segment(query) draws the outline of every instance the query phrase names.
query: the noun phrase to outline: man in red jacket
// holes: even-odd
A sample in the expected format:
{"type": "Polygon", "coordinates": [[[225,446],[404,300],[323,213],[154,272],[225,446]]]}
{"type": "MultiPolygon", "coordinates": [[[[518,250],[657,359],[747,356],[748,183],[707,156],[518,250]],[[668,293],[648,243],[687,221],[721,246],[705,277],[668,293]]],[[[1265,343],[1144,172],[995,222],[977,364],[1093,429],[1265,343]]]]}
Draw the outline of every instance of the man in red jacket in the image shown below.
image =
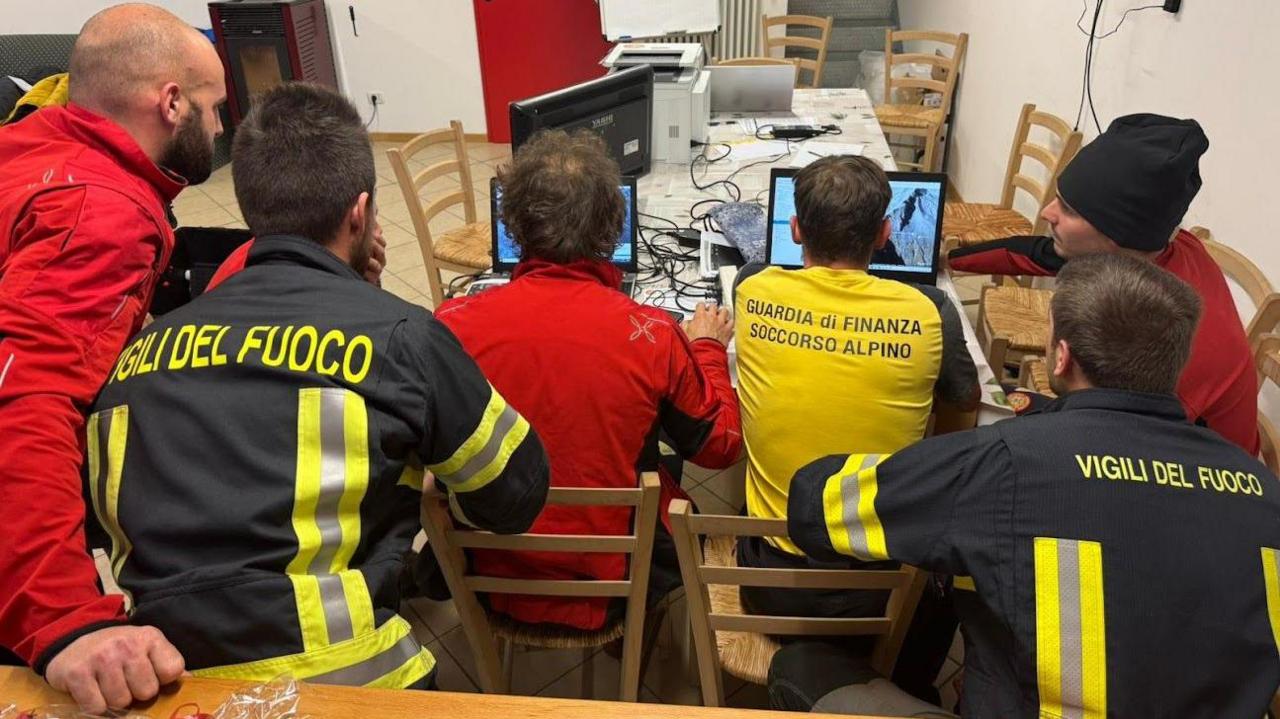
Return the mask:
{"type": "Polygon", "coordinates": [[[1197,122],[1141,113],[1116,119],[1105,132],[1080,151],[1058,178],[1058,196],[1042,213],[1051,228],[1052,237],[1011,237],[955,250],[947,256],[952,270],[985,274],[1053,275],[1072,257],[1103,252],[1121,252],[1149,260],[1188,283],[1198,294],[1204,307],[1190,355],[1176,388],[1189,420],[1211,428],[1255,457],[1260,449],[1257,427],[1257,380],[1248,343],[1230,290],[1220,268],[1197,238],[1178,226],[1202,184],[1197,162],[1210,144],[1197,122]]]}
{"type": "MultiPolygon", "coordinates": [[[[125,342],[142,324],[157,277],[168,262],[175,237],[166,219],[166,206],[186,185],[204,181],[211,172],[212,142],[221,129],[216,110],[225,99],[224,72],[214,47],[203,36],[166,11],[148,5],[123,5],[104,10],[85,23],[71,56],[69,105],[40,110],[20,123],[0,129],[0,347],[0,521],[6,529],[0,553],[0,643],[93,713],[156,695],[159,686],[177,678],[183,670],[182,658],[155,628],[128,626],[121,596],[102,596],[94,563],[86,551],[80,469],[85,410],[94,399],[125,342]]],[[[108,467],[106,476],[118,478],[118,468],[108,467]]]]}
{"type": "MultiPolygon", "coordinates": [[[[684,329],[662,310],[640,305],[620,291],[621,272],[609,261],[622,230],[624,208],[618,168],[597,135],[584,130],[571,135],[556,131],[541,134],[522,147],[510,165],[498,171],[503,190],[502,216],[523,257],[508,285],[445,303],[435,315],[455,334],[492,383],[528,421],[542,439],[550,461],[552,487],[635,487],[639,471],[660,471],[663,492],[650,586],[651,602],[681,583],[666,518],[670,498],[683,495],[677,482],[659,463],[659,434],[683,457],[704,467],[721,468],[734,463],[742,450],[739,405],[729,377],[726,346],[733,333],[728,311],[702,306],[684,329]]],[[[623,578],[625,554],[515,553],[473,552],[475,570],[488,575],[527,578],[623,578]]],[[[587,630],[603,627],[613,610],[606,599],[490,595],[490,607],[525,623],[549,622],[587,630]]],[[[627,534],[631,526],[628,509],[548,506],[530,531],[555,534],[627,534]]]]}

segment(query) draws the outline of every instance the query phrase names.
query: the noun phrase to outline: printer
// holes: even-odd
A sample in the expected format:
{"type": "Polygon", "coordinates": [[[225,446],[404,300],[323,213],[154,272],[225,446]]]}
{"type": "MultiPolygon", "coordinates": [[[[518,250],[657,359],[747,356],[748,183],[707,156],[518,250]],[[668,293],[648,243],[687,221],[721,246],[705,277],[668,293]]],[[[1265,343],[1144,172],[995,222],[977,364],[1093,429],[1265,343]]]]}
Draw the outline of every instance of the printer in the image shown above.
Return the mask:
{"type": "Polygon", "coordinates": [[[654,73],[651,154],[652,160],[674,163],[688,163],[694,153],[692,142],[706,142],[709,117],[709,73],[704,69],[705,52],[701,43],[619,43],[600,63],[612,72],[643,64],[652,66],[654,73]]]}

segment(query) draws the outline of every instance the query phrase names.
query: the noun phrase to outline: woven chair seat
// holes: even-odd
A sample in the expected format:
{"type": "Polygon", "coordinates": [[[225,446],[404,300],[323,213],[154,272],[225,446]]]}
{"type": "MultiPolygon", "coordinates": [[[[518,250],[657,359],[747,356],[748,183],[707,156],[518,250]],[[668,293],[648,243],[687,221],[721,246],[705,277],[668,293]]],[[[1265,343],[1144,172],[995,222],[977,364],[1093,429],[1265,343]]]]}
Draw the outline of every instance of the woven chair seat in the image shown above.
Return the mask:
{"type": "Polygon", "coordinates": [[[1058,396],[1053,391],[1050,384],[1047,366],[1043,358],[1027,358],[1025,366],[1030,376],[1026,378],[1019,378],[1030,389],[1038,393],[1053,397],[1058,396]]]}
{"type": "Polygon", "coordinates": [[[975,203],[947,202],[944,209],[943,238],[955,238],[961,247],[1006,237],[1031,234],[1033,224],[1020,213],[1011,209],[1005,209],[993,204],[975,203]]]}
{"type": "Polygon", "coordinates": [[[490,222],[476,222],[443,232],[433,237],[434,256],[441,260],[477,269],[486,269],[492,266],[490,222]]]}
{"type": "MultiPolygon", "coordinates": [[[[716,631],[716,641],[722,667],[731,675],[745,681],[761,685],[766,685],[769,667],[774,655],[780,648],[779,643],[765,634],[742,632],[716,631]]],[[[709,566],[737,567],[736,554],[737,543],[733,537],[707,537],[704,547],[704,557],[709,566]]],[[[738,586],[712,584],[708,586],[712,613],[741,615],[746,614],[741,605],[738,586]]]]}
{"type": "Polygon", "coordinates": [[[554,649],[577,649],[604,645],[623,637],[625,622],[623,616],[596,630],[581,630],[561,625],[547,624],[533,624],[520,622],[503,613],[486,611],[490,627],[495,636],[507,639],[516,644],[554,649]]]}
{"type": "Polygon", "coordinates": [[[1053,296],[1053,291],[1016,286],[998,286],[985,289],[983,296],[986,321],[991,329],[991,335],[1008,339],[1010,349],[1026,352],[1043,351],[1048,341],[1048,323],[1050,303],[1053,296]]]}
{"type": "Polygon", "coordinates": [[[875,108],[877,119],[882,127],[888,127],[926,129],[940,126],[944,120],[944,112],[939,108],[934,108],[921,105],[882,105],[875,108]]]}

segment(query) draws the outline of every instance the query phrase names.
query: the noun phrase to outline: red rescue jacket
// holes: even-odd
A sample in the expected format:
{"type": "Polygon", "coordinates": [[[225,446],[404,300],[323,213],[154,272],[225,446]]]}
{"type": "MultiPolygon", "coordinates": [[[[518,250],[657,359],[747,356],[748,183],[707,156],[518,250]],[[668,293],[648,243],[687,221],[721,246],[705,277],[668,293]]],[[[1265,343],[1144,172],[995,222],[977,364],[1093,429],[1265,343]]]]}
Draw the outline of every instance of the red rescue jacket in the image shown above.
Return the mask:
{"type": "MultiPolygon", "coordinates": [[[[1202,300],[1202,313],[1188,361],[1179,380],[1177,393],[1190,420],[1201,422],[1256,458],[1260,447],[1257,420],[1258,385],[1251,352],[1229,287],[1221,270],[1199,239],[1185,230],[1180,230],[1170,244],[1155,260],[1156,264],[1189,284],[1202,300]]],[[[1065,262],[1054,252],[1052,239],[1045,237],[1012,237],[953,250],[948,257],[951,268],[958,271],[988,274],[1055,275],[1065,262]]]]}
{"type": "MultiPolygon", "coordinates": [[[[519,264],[509,285],[444,303],[435,316],[456,334],[493,385],[531,424],[543,442],[551,464],[553,487],[635,487],[638,470],[659,470],[663,486],[660,516],[669,529],[666,509],[672,497],[685,497],[675,479],[660,470],[657,442],[662,429],[685,459],[706,467],[727,467],[738,459],[742,447],[739,405],[729,377],[726,348],[711,338],[692,341],[666,312],[638,304],[617,290],[622,274],[608,262],[582,261],[565,266],[534,260],[519,264]]],[[[562,579],[572,578],[621,579],[625,572],[625,554],[507,553],[475,551],[471,557],[476,571],[492,576],[562,579]]],[[[585,629],[596,629],[604,624],[607,599],[490,595],[490,606],[522,622],[552,622],[585,629]]],[[[553,534],[626,534],[630,532],[629,509],[547,506],[530,531],[553,534]]]]}
{"type": "Polygon", "coordinates": [[[127,338],[140,329],[157,277],[168,262],[175,240],[164,209],[185,185],[155,165],[123,128],[82,108],[72,105],[42,109],[16,124],[0,128],[0,342],[0,522],[6,535],[0,546],[0,643],[41,671],[51,656],[78,636],[105,623],[124,622],[121,597],[101,594],[94,563],[86,551],[81,475],[84,414],[106,380],[127,338]]]}

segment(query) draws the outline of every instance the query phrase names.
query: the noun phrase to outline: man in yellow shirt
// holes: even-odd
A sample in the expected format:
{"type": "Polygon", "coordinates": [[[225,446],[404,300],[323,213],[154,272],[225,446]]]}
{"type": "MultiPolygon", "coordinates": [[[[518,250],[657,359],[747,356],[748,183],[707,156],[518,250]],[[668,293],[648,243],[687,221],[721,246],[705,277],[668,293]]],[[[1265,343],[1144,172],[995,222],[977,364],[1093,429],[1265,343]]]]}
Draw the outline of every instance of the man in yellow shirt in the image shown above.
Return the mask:
{"type": "MultiPolygon", "coordinates": [[[[976,407],[980,394],[976,371],[964,343],[963,328],[956,309],[939,289],[879,278],[866,272],[873,252],[887,245],[892,227],[885,215],[892,195],[886,175],[874,161],[859,157],[828,157],[812,163],[795,175],[796,216],[791,218],[792,239],[802,247],[803,269],[748,265],[740,273],[735,292],[736,341],[744,436],[748,454],[746,482],[747,508],[751,516],[785,519],[790,481],[796,471],[814,459],[838,451],[848,452],[851,437],[861,453],[889,453],[922,439],[935,400],[966,411],[976,407]]],[[[881,611],[886,593],[742,588],[743,606],[754,613],[820,616],[866,616],[881,611]]],[[[853,560],[835,564],[812,561],[785,539],[744,538],[739,546],[738,562],[744,566],[787,567],[876,568],[853,560]]]]}

